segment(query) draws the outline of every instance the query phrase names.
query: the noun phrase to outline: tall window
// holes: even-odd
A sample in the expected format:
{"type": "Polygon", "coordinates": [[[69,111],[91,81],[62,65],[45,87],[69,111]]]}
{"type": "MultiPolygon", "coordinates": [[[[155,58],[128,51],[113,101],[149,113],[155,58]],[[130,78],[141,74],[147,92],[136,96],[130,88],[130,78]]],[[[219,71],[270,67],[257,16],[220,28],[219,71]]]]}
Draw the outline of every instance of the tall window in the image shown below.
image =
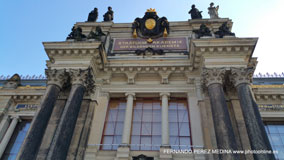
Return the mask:
{"type": "Polygon", "coordinates": [[[189,120],[189,114],[186,99],[180,99],[174,100],[174,99],[169,101],[169,126],[170,144],[173,150],[174,149],[190,149],[191,145],[191,137],[190,130],[189,125],[190,127],[189,120]]]}
{"type": "Polygon", "coordinates": [[[103,139],[102,144],[103,144],[102,149],[105,150],[116,150],[121,142],[123,130],[124,120],[125,116],[126,102],[125,100],[115,99],[111,99],[109,104],[107,117],[106,120],[104,131],[103,139]]]}
{"type": "Polygon", "coordinates": [[[278,151],[278,154],[275,154],[276,159],[280,160],[284,160],[284,125],[269,125],[271,124],[267,125],[266,124],[265,128],[269,138],[271,145],[273,149],[278,151]]]}
{"type": "Polygon", "coordinates": [[[147,99],[139,100],[135,101],[133,111],[132,131],[131,138],[131,150],[158,150],[160,149],[161,141],[161,103],[159,100],[147,99]]]}
{"type": "Polygon", "coordinates": [[[22,121],[18,123],[9,142],[3,155],[1,160],[12,160],[16,159],[16,157],[18,153],[20,150],[22,144],[24,140],[29,128],[30,128],[31,121],[29,120],[22,120],[22,121]]]}

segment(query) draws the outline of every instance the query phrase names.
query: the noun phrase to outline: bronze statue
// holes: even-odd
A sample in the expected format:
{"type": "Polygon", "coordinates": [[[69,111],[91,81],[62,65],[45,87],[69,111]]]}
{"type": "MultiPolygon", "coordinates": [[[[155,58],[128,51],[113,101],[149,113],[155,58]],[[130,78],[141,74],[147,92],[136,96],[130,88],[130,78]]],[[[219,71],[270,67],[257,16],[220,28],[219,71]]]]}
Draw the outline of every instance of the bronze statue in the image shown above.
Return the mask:
{"type": "Polygon", "coordinates": [[[192,6],[192,9],[187,13],[191,14],[191,18],[194,19],[202,19],[202,14],[201,16],[202,11],[200,11],[196,8],[195,7],[194,3],[192,6]]]}
{"type": "Polygon", "coordinates": [[[103,16],[104,18],[104,22],[111,21],[113,20],[113,13],[114,13],[111,7],[109,5],[108,10],[103,16]]]}
{"type": "Polygon", "coordinates": [[[78,28],[73,27],[72,30],[72,31],[68,36],[66,39],[69,40],[69,39],[73,39],[77,41],[81,41],[85,38],[87,37],[83,34],[82,35],[82,30],[79,26],[78,28]]]}
{"type": "Polygon", "coordinates": [[[96,30],[95,32],[91,31],[88,36],[87,39],[92,39],[101,40],[101,37],[106,35],[102,32],[102,30],[100,26],[98,26],[97,25],[96,30]]]}
{"type": "Polygon", "coordinates": [[[95,9],[89,13],[87,22],[96,22],[96,21],[98,17],[98,9],[97,8],[93,8],[95,9]]]}
{"type": "Polygon", "coordinates": [[[232,33],[227,25],[227,22],[224,22],[219,28],[219,29],[216,33],[215,31],[215,36],[216,34],[219,38],[223,38],[225,36],[235,36],[235,33],[232,33]]]}
{"type": "Polygon", "coordinates": [[[193,32],[197,34],[197,38],[199,38],[205,36],[210,36],[211,38],[212,35],[209,29],[205,24],[201,24],[200,29],[198,30],[193,30],[193,32]]]}

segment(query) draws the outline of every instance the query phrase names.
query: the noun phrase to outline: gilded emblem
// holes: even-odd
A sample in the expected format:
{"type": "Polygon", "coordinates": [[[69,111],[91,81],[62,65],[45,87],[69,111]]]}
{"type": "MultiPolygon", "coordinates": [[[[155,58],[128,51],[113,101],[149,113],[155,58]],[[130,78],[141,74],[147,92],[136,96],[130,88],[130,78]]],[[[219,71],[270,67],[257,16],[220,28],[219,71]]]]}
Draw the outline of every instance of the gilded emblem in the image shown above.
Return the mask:
{"type": "Polygon", "coordinates": [[[152,30],[156,25],[156,21],[154,19],[150,18],[151,19],[147,19],[145,23],[146,28],[150,30],[152,30]]]}

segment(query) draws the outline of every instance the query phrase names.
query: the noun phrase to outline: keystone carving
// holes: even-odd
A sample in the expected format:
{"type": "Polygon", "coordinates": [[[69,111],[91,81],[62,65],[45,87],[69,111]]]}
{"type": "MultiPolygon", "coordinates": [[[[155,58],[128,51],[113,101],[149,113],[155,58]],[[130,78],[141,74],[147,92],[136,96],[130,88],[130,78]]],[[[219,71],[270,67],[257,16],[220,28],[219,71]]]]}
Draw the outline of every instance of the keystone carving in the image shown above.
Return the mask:
{"type": "Polygon", "coordinates": [[[51,85],[52,84],[56,85],[60,88],[62,88],[63,84],[66,83],[68,78],[66,70],[64,69],[59,70],[55,69],[46,69],[45,72],[47,79],[47,85],[51,85]]]}
{"type": "Polygon", "coordinates": [[[235,87],[239,85],[239,84],[246,83],[248,84],[252,82],[253,72],[254,74],[254,68],[250,67],[252,68],[231,68],[230,82],[231,81],[233,83],[235,87]]]}
{"type": "Polygon", "coordinates": [[[202,72],[203,79],[205,83],[205,84],[207,87],[212,84],[216,83],[223,84],[224,80],[224,78],[226,70],[225,68],[204,68],[202,72]]]}

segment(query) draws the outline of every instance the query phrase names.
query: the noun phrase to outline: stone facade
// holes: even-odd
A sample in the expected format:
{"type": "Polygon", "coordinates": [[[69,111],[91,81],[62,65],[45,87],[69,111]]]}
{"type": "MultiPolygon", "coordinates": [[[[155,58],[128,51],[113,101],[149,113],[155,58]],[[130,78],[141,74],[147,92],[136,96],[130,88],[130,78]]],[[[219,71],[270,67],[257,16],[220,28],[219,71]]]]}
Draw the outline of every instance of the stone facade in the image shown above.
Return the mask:
{"type": "Polygon", "coordinates": [[[174,159],[174,160],[193,159],[264,159],[268,157],[273,160],[272,155],[261,155],[243,154],[237,155],[227,154],[188,154],[166,153],[170,146],[169,141],[168,102],[171,98],[187,98],[190,124],[192,149],[217,149],[246,150],[271,149],[262,121],[267,122],[283,122],[284,112],[281,108],[284,104],[284,85],[252,85],[251,80],[257,61],[252,55],[257,42],[257,38],[245,38],[233,37],[215,38],[214,34],[223,23],[227,22],[232,28],[232,20],[224,18],[217,19],[203,19],[175,22],[169,22],[170,32],[166,38],[186,37],[188,43],[184,52],[170,50],[161,55],[148,51],[144,55],[132,53],[113,53],[114,39],[132,39],[132,23],[94,22],[78,23],[74,26],[82,28],[82,33],[87,35],[99,25],[107,36],[99,40],[48,42],[43,42],[48,57],[46,74],[47,78],[46,86],[17,86],[13,88],[0,87],[0,139],[3,138],[0,149],[5,150],[6,145],[2,145],[3,140],[9,141],[7,134],[11,134],[14,127],[20,119],[33,119],[32,123],[25,140],[18,155],[18,159],[49,159],[122,160],[131,159],[142,154],[157,160],[174,159]],[[130,149],[131,123],[133,115],[133,104],[136,98],[154,98],[161,99],[162,109],[161,146],[159,151],[135,151],[130,149]],[[111,98],[123,98],[127,102],[123,130],[122,141],[117,150],[109,151],[101,149],[105,123],[109,104],[111,98]],[[198,39],[193,31],[199,29],[201,24],[205,24],[211,31],[213,36],[198,39]],[[18,104],[26,104],[35,105],[38,107],[17,109],[18,104]],[[278,105],[281,109],[265,109],[265,105],[278,105]],[[255,131],[251,130],[250,125],[256,126],[255,131]],[[260,105],[260,115],[258,109],[256,103],[260,105]]]}

